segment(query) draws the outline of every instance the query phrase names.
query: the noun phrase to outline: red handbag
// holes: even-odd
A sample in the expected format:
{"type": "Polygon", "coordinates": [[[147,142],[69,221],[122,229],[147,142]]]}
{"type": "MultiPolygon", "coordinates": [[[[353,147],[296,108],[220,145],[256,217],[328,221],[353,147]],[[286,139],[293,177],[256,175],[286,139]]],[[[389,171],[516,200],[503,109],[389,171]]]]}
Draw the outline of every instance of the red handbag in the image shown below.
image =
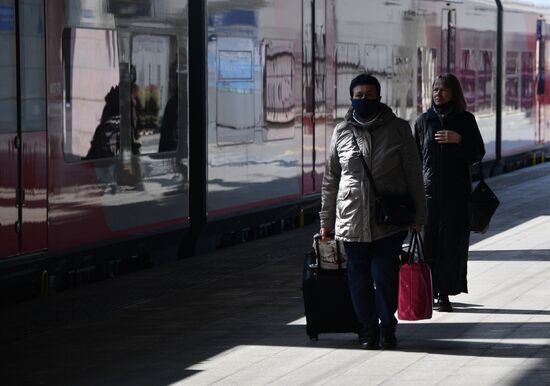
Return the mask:
{"type": "Polygon", "coordinates": [[[431,270],[424,258],[421,236],[417,232],[412,231],[411,237],[408,248],[408,251],[404,254],[405,260],[401,266],[399,274],[398,311],[398,319],[403,320],[415,320],[430,319],[432,316],[432,307],[433,299],[431,270]]]}

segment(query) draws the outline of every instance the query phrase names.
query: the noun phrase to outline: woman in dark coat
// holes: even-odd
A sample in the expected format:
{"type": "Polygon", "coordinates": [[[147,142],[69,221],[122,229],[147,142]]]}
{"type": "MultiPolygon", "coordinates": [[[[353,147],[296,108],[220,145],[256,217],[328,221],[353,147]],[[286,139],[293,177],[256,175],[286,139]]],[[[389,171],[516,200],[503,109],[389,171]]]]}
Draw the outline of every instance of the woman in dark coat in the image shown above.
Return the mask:
{"type": "Polygon", "coordinates": [[[427,203],[427,222],[423,230],[425,255],[431,262],[434,292],[438,300],[438,311],[451,312],[452,308],[448,296],[467,292],[467,267],[469,240],[468,199],[472,189],[470,166],[474,163],[481,161],[485,153],[484,143],[474,116],[466,110],[466,104],[461,86],[457,78],[451,74],[437,76],[433,86],[432,107],[417,118],[414,129],[416,141],[421,158],[427,203]]]}

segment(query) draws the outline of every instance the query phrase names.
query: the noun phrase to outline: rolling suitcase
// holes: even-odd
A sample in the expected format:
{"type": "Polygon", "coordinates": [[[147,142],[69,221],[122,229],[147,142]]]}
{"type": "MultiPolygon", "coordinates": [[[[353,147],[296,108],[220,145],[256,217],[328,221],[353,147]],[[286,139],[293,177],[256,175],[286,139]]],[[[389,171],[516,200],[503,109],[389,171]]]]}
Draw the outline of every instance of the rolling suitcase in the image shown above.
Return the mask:
{"type": "Polygon", "coordinates": [[[342,266],[342,254],[339,245],[335,242],[338,265],[336,269],[323,269],[320,263],[321,259],[319,255],[319,235],[314,235],[314,249],[306,254],[304,262],[302,286],[305,310],[307,335],[313,340],[317,340],[320,333],[334,333],[349,332],[358,333],[360,329],[353,307],[348,287],[346,270],[342,266]]]}

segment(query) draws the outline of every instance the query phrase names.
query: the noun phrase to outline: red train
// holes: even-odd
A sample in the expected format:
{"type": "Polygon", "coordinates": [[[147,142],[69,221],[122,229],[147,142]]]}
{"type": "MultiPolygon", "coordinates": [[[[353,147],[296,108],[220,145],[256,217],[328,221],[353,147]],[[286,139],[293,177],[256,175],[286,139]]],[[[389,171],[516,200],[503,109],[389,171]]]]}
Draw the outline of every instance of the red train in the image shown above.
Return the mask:
{"type": "Polygon", "coordinates": [[[440,72],[453,71],[462,81],[470,110],[476,114],[487,148],[486,167],[496,174],[508,168],[519,156],[542,161],[550,139],[550,102],[545,70],[550,58],[547,46],[549,8],[519,1],[349,0],[245,0],[237,2],[226,0],[47,0],[0,0],[0,248],[0,286],[15,281],[23,273],[47,286],[48,277],[97,266],[128,256],[148,255],[159,260],[159,247],[173,246],[165,256],[188,255],[215,248],[226,235],[247,230],[253,233],[294,220],[303,211],[317,209],[327,147],[335,121],[342,118],[349,105],[348,85],[351,78],[361,71],[371,72],[381,80],[383,101],[409,122],[429,106],[433,77],[440,72]]]}

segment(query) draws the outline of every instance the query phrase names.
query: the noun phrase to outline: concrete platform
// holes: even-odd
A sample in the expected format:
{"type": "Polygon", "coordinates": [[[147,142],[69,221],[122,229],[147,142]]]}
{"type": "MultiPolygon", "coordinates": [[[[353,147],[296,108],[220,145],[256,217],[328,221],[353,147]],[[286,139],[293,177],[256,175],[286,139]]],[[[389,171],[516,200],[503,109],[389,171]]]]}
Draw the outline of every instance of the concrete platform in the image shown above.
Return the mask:
{"type": "Polygon", "coordinates": [[[469,268],[469,293],[450,298],[456,308],[454,313],[434,313],[433,319],[419,322],[400,322],[398,329],[399,348],[394,351],[361,351],[354,334],[323,334],[318,341],[310,341],[305,333],[301,286],[301,269],[303,256],[317,227],[311,226],[277,236],[222,250],[212,254],[189,259],[0,309],[0,385],[399,385],[550,385],[550,164],[544,164],[489,179],[502,203],[487,234],[472,234],[469,268]]]}

